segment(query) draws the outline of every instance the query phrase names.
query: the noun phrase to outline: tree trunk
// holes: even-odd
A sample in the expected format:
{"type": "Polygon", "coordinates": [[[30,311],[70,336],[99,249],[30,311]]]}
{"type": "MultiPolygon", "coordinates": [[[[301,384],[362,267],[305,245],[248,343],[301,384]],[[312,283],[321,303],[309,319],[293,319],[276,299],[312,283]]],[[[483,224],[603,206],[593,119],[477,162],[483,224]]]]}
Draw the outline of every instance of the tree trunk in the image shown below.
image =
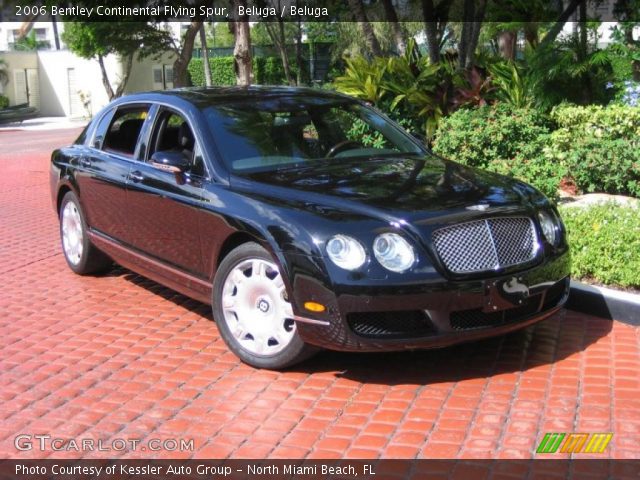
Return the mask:
{"type": "Polygon", "coordinates": [[[199,29],[201,48],[202,54],[203,66],[205,78],[205,84],[207,87],[212,86],[212,81],[211,66],[209,62],[208,51],[205,28],[203,23],[199,29]]]}
{"type": "Polygon", "coordinates": [[[470,39],[469,48],[467,55],[465,66],[465,70],[470,70],[475,65],[475,54],[485,13],[486,5],[487,0],[478,0],[477,11],[475,20],[473,23],[470,39]]]}
{"type": "Polygon", "coordinates": [[[55,49],[60,51],[60,38],[58,30],[57,21],[54,15],[51,16],[51,21],[53,32],[55,49]]]}
{"type": "Polygon", "coordinates": [[[539,46],[544,48],[544,47],[552,43],[556,38],[562,30],[565,24],[569,18],[576,10],[578,6],[582,3],[586,2],[586,0],[572,0],[571,2],[561,14],[557,21],[545,36],[539,46]]]}
{"type": "MultiPolygon", "coordinates": [[[[234,43],[234,67],[236,75],[236,81],[237,85],[250,85],[252,82],[252,65],[251,50],[250,27],[248,18],[245,14],[242,21],[237,17],[233,23],[234,43]]],[[[233,4],[234,9],[237,13],[239,6],[246,7],[246,0],[234,0],[233,4]]]]}
{"type": "Polygon", "coordinates": [[[308,77],[307,73],[307,69],[302,55],[302,29],[301,22],[299,19],[297,23],[296,38],[296,52],[297,74],[297,84],[300,85],[306,81],[308,77]]]}
{"type": "Polygon", "coordinates": [[[438,36],[438,29],[437,22],[425,22],[426,40],[429,58],[432,64],[438,63],[440,60],[440,42],[438,36]]]}
{"type": "Polygon", "coordinates": [[[115,93],[115,97],[117,98],[123,95],[125,89],[129,79],[132,68],[134,53],[130,53],[125,59],[123,76],[120,83],[117,88],[115,93]]]}
{"type": "Polygon", "coordinates": [[[109,80],[107,72],[104,64],[104,60],[102,55],[98,55],[98,62],[101,70],[102,76],[102,82],[107,93],[110,102],[115,96],[113,89],[109,80]]]}
{"type": "Polygon", "coordinates": [[[286,39],[284,27],[284,23],[281,19],[278,22],[278,41],[277,46],[280,52],[281,57],[283,64],[284,71],[287,83],[290,85],[294,85],[294,82],[291,73],[290,65],[289,61],[289,57],[287,49],[286,39]]]}
{"type": "Polygon", "coordinates": [[[184,34],[183,42],[181,48],[178,52],[178,56],[173,65],[174,87],[185,87],[188,83],[188,65],[192,57],[195,38],[202,24],[202,21],[192,21],[184,34]]]}
{"type": "Polygon", "coordinates": [[[382,55],[381,48],[372,26],[367,17],[363,6],[362,0],[348,0],[348,3],[360,28],[364,37],[365,42],[369,50],[374,57],[378,57],[382,55]]]}
{"type": "MultiPolygon", "coordinates": [[[[579,5],[579,21],[578,25],[579,31],[579,41],[578,58],[579,62],[583,62],[586,61],[588,54],[588,42],[587,19],[586,2],[584,2],[579,5]]],[[[582,96],[584,104],[591,104],[592,92],[591,77],[588,71],[583,76],[582,96]]]]}
{"type": "Polygon", "coordinates": [[[23,39],[28,35],[32,28],[36,20],[38,20],[39,14],[37,13],[27,16],[27,20],[23,21],[20,26],[18,33],[18,35],[15,39],[16,42],[23,39]]]}
{"type": "Polygon", "coordinates": [[[517,37],[516,32],[512,31],[503,31],[498,34],[498,47],[501,57],[507,60],[511,61],[515,60],[515,55],[516,41],[517,37]]]}
{"type": "Polygon", "coordinates": [[[468,52],[472,34],[473,22],[475,15],[475,9],[474,0],[464,0],[463,14],[462,21],[463,19],[462,28],[458,44],[458,70],[464,70],[466,65],[468,52]]]}
{"type": "Polygon", "coordinates": [[[538,46],[539,41],[538,32],[538,24],[535,22],[526,22],[524,29],[525,38],[526,42],[529,46],[534,48],[538,46]]]}
{"type": "Polygon", "coordinates": [[[486,0],[479,0],[475,3],[474,0],[465,0],[464,5],[463,17],[464,21],[458,48],[458,66],[459,70],[469,70],[473,67],[475,59],[475,52],[479,37],[480,30],[484,16],[486,4],[486,0]]]}
{"type": "Polygon", "coordinates": [[[392,30],[397,53],[399,55],[403,55],[406,50],[406,41],[404,33],[398,20],[398,16],[391,0],[384,0],[382,1],[385,12],[386,20],[390,23],[392,30]]]}

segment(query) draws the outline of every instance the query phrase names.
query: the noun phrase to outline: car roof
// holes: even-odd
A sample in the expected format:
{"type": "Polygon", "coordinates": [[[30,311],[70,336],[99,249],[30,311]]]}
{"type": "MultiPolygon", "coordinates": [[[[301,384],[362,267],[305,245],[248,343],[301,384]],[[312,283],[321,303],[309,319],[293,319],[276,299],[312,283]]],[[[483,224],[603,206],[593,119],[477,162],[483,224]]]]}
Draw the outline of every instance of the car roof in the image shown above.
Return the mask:
{"type": "Polygon", "coordinates": [[[257,86],[253,86],[205,87],[191,87],[141,93],[134,93],[121,98],[122,102],[147,101],[165,101],[178,98],[188,102],[200,108],[223,103],[228,104],[235,101],[242,102],[253,99],[257,100],[263,100],[267,98],[288,97],[339,99],[343,99],[351,98],[333,91],[314,88],[302,87],[267,86],[257,86]]]}

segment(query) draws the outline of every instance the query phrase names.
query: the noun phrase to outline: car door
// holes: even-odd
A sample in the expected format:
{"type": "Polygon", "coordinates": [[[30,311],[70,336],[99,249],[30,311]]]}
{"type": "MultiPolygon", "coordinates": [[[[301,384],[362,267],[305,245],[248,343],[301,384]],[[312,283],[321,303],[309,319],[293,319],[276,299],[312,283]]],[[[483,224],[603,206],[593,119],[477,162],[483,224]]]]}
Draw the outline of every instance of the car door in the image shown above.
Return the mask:
{"type": "Polygon", "coordinates": [[[198,221],[199,212],[202,207],[202,183],[207,176],[206,168],[200,155],[197,154],[198,146],[191,127],[182,114],[167,107],[160,107],[156,113],[150,128],[147,152],[141,160],[135,164],[129,175],[130,179],[127,194],[127,211],[132,224],[132,243],[137,249],[166,263],[196,275],[203,275],[203,262],[201,256],[198,221]],[[152,158],[155,153],[168,151],[183,154],[189,161],[189,166],[183,173],[173,173],[153,165],[152,158]]]}
{"type": "Polygon", "coordinates": [[[122,243],[130,243],[130,225],[126,210],[126,186],[133,159],[137,152],[138,139],[149,110],[149,104],[136,104],[134,105],[124,105],[106,112],[100,120],[94,133],[76,159],[76,180],[81,200],[88,223],[93,230],[117,240],[122,243]]]}

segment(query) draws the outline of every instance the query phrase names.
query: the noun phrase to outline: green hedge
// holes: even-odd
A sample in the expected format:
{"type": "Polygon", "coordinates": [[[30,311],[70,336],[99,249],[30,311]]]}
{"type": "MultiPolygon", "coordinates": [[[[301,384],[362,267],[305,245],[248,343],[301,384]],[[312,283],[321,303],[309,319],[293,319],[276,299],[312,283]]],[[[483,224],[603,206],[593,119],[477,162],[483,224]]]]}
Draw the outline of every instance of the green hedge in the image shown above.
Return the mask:
{"type": "Polygon", "coordinates": [[[8,97],[4,96],[5,95],[0,95],[0,110],[9,106],[9,101],[8,97]]]}
{"type": "MultiPolygon", "coordinates": [[[[280,59],[276,57],[257,57],[253,59],[254,84],[275,85],[286,83],[283,68],[280,59]]],[[[230,56],[226,57],[214,57],[209,59],[212,75],[212,81],[214,85],[236,85],[234,66],[234,59],[230,56]]],[[[205,86],[205,79],[203,65],[203,60],[200,58],[193,58],[190,62],[188,68],[193,86],[205,86]]],[[[297,74],[294,67],[292,75],[297,74]]]]}
{"type": "Polygon", "coordinates": [[[555,197],[562,179],[572,180],[582,193],[602,192],[640,197],[640,108],[616,105],[604,107],[563,105],[555,108],[548,118],[535,110],[514,108],[501,104],[479,108],[459,110],[443,120],[438,130],[433,148],[436,152],[460,162],[514,176],[534,185],[551,198],[555,197]]]}
{"type": "Polygon", "coordinates": [[[550,123],[549,119],[534,109],[516,109],[505,104],[498,104],[474,109],[460,109],[442,120],[437,132],[433,146],[434,151],[444,156],[465,164],[494,171],[519,178],[534,185],[549,197],[554,198],[559,184],[565,173],[561,165],[547,162],[543,154],[549,142],[550,123]]]}
{"type": "MultiPolygon", "coordinates": [[[[217,57],[208,59],[211,67],[212,81],[214,85],[235,85],[236,81],[234,69],[234,62],[233,57],[217,57]]],[[[188,69],[193,86],[205,86],[205,78],[203,66],[203,60],[200,58],[192,58],[189,64],[188,69]]]]}
{"type": "Polygon", "coordinates": [[[640,288],[640,227],[640,210],[611,203],[589,207],[561,207],[561,214],[567,229],[572,258],[572,277],[609,285],[640,288]]]}
{"type": "Polygon", "coordinates": [[[562,105],[551,111],[551,118],[559,127],[553,132],[550,145],[546,152],[549,161],[562,163],[569,172],[579,189],[584,192],[602,192],[640,197],[640,108],[620,105],[582,107],[570,105],[562,105]]]}

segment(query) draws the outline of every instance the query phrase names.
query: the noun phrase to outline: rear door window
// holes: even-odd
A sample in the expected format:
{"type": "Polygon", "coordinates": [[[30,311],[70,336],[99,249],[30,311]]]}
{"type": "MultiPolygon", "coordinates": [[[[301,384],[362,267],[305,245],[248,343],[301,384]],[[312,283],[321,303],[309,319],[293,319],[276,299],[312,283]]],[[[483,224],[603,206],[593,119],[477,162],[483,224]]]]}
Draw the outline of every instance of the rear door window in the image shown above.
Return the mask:
{"type": "Polygon", "coordinates": [[[117,110],[111,122],[103,143],[103,150],[125,156],[133,158],[143,126],[149,111],[149,106],[138,106],[124,108],[117,110]]]}

